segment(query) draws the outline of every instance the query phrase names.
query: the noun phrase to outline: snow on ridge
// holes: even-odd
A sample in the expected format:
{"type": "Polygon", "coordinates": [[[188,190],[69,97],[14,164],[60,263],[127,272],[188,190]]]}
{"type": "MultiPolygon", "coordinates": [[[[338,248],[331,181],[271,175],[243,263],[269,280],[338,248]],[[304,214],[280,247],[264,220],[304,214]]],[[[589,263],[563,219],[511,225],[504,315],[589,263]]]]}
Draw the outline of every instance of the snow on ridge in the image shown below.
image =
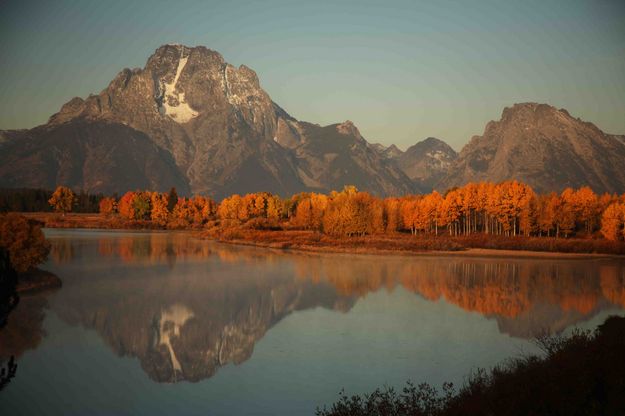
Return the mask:
{"type": "Polygon", "coordinates": [[[431,151],[426,153],[426,157],[427,156],[431,159],[435,160],[438,164],[439,166],[444,167],[445,167],[451,164],[450,163],[448,159],[448,155],[444,152],[440,150],[434,150],[436,151],[431,151]]]}
{"type": "Polygon", "coordinates": [[[181,123],[185,123],[198,116],[198,112],[193,110],[186,101],[184,92],[178,92],[176,88],[180,76],[187,63],[189,56],[183,57],[184,48],[182,48],[175,76],[172,82],[170,83],[163,82],[164,94],[164,98],[162,104],[162,108],[165,113],[177,122],[181,123]]]}

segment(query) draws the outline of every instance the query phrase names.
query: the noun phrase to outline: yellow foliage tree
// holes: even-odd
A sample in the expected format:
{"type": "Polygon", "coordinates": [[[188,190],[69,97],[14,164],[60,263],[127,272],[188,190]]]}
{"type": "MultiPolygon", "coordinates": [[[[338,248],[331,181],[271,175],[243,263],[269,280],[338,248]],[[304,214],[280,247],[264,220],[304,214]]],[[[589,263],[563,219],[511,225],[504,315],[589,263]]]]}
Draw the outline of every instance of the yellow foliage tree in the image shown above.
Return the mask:
{"type": "Polygon", "coordinates": [[[153,192],[150,196],[151,202],[151,220],[156,223],[160,225],[166,225],[169,219],[170,212],[168,208],[169,200],[169,196],[166,194],[162,194],[157,192],[153,192]]]}
{"type": "Polygon", "coordinates": [[[602,216],[601,221],[601,232],[605,238],[612,241],[616,241],[622,238],[624,233],[623,226],[625,209],[625,205],[618,203],[613,203],[607,207],[602,216]]]}
{"type": "Polygon", "coordinates": [[[68,212],[71,212],[72,208],[76,201],[76,197],[74,193],[70,188],[62,186],[58,186],[48,201],[49,203],[56,212],[60,212],[64,214],[68,212]]]}

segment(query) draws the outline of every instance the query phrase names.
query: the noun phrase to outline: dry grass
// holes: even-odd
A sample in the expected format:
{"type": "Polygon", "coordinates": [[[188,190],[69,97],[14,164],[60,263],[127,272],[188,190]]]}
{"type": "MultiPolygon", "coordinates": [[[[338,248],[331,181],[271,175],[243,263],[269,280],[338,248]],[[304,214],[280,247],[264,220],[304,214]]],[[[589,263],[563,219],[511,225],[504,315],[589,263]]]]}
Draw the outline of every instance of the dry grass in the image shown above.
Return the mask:
{"type": "Polygon", "coordinates": [[[474,234],[469,236],[463,236],[452,238],[458,243],[464,247],[469,248],[477,248],[503,250],[517,250],[547,252],[572,253],[583,253],[625,255],[625,243],[621,242],[614,242],[603,239],[559,238],[535,237],[509,237],[484,234],[474,234]]]}
{"type": "Polygon", "coordinates": [[[68,213],[64,215],[56,213],[36,212],[38,213],[22,213],[25,217],[41,221],[45,227],[52,228],[82,228],[105,229],[164,229],[164,227],[150,221],[131,221],[123,219],[117,216],[106,217],[96,213],[68,213]]]}
{"type": "Polygon", "coordinates": [[[517,251],[528,251],[553,253],[625,255],[625,243],[613,242],[601,239],[573,239],[534,237],[511,237],[480,234],[453,237],[447,236],[415,236],[405,233],[366,236],[362,237],[335,237],[313,231],[296,230],[250,229],[245,224],[226,228],[215,227],[204,235],[223,242],[275,248],[287,248],[314,251],[325,251],[371,253],[446,251],[459,251],[469,249],[475,249],[517,251]]]}
{"type": "Polygon", "coordinates": [[[286,249],[285,248],[315,251],[350,252],[367,253],[410,252],[441,251],[452,251],[463,250],[462,246],[453,241],[441,239],[418,239],[406,234],[388,235],[378,235],[359,237],[336,237],[313,231],[303,230],[265,230],[251,229],[243,227],[226,229],[218,229],[205,233],[205,236],[217,239],[218,241],[267,247],[286,249]]]}

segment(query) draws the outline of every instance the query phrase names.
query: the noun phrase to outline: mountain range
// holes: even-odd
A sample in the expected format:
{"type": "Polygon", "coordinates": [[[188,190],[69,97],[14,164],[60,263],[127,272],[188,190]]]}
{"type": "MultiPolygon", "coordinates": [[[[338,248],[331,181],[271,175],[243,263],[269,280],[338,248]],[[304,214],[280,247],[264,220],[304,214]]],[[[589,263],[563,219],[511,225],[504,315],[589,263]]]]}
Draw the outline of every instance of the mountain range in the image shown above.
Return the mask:
{"type": "Polygon", "coordinates": [[[523,103],[504,109],[501,119],[487,123],[483,136],[474,136],[459,154],[441,140],[428,138],[403,151],[395,147],[369,143],[351,121],[323,126],[295,119],[271,99],[261,87],[256,72],[243,65],[235,67],[227,63],[219,53],[201,46],[168,45],[158,47],[142,69],[123,69],[100,94],[70,100],[43,125],[27,130],[0,131],[0,187],[53,188],[60,184],[91,192],[120,193],[134,189],[167,190],[174,185],[181,195],[202,194],[218,199],[231,194],[264,191],[285,195],[306,191],[327,192],[350,184],[379,196],[443,190],[472,181],[519,179],[541,191],[558,191],[566,187],[588,185],[598,192],[625,192],[625,136],[608,135],[592,124],[572,117],[567,111],[544,104],[523,103]]]}

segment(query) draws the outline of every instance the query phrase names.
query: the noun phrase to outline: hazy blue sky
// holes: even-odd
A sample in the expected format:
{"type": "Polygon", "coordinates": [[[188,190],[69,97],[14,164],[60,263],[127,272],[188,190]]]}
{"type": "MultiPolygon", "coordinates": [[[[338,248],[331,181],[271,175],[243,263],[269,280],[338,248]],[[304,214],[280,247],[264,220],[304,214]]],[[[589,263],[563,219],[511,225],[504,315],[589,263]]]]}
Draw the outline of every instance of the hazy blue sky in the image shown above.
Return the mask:
{"type": "Polygon", "coordinates": [[[123,67],[142,67],[148,57],[160,44],[177,42],[189,45],[203,45],[220,52],[233,65],[245,64],[257,72],[264,88],[276,102],[298,119],[325,124],[351,119],[369,141],[393,142],[404,148],[430,135],[444,139],[458,150],[473,134],[481,134],[487,120],[498,119],[504,106],[527,101],[545,102],[568,109],[573,115],[594,123],[607,132],[625,134],[625,0],[455,1],[314,1],[276,0],[254,1],[125,1],[60,0],[56,1],[0,0],[0,128],[25,128],[40,124],[72,97],[98,93],[123,67]]]}

